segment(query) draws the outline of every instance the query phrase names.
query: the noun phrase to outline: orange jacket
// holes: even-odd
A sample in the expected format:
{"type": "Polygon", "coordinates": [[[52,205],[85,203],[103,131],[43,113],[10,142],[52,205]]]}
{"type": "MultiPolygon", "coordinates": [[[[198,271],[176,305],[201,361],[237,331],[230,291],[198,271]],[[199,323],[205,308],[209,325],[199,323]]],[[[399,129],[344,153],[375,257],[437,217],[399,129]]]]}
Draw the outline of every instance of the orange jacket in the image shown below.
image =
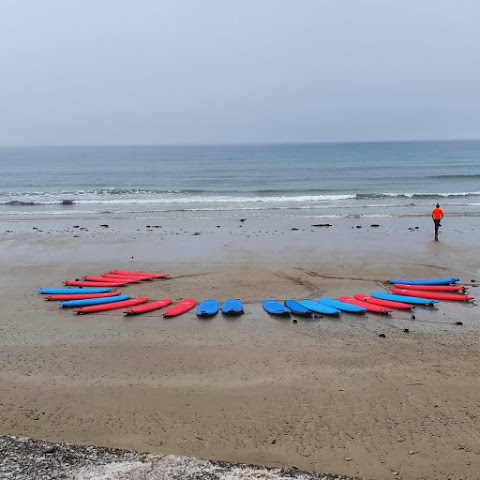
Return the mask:
{"type": "Polygon", "coordinates": [[[432,212],[432,218],[435,220],[441,220],[443,217],[443,213],[442,209],[438,208],[434,208],[432,212]]]}

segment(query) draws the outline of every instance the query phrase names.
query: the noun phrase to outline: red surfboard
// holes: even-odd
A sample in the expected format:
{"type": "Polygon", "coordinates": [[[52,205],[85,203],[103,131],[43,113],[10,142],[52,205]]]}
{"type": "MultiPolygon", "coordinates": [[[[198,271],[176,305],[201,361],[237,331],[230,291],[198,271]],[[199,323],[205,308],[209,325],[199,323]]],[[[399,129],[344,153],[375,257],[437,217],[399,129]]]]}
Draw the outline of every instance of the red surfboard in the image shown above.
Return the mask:
{"type": "Polygon", "coordinates": [[[127,315],[135,315],[145,313],[163,308],[171,304],[173,300],[166,298],[168,299],[163,299],[156,301],[133,307],[123,312],[127,315]]]}
{"type": "Polygon", "coordinates": [[[144,303],[148,301],[148,297],[138,297],[140,298],[130,299],[123,301],[107,304],[96,305],[86,306],[72,310],[78,314],[95,313],[123,308],[138,305],[144,303]]]}
{"type": "Polygon", "coordinates": [[[138,282],[141,281],[147,281],[152,279],[154,277],[146,276],[137,276],[129,275],[131,276],[123,275],[111,274],[107,273],[103,273],[100,278],[107,279],[111,281],[120,280],[133,280],[138,282]]]}
{"type": "Polygon", "coordinates": [[[354,298],[361,301],[390,308],[397,309],[410,309],[415,308],[414,306],[406,303],[399,302],[387,300],[378,299],[360,294],[355,294],[354,298]]]}
{"type": "Polygon", "coordinates": [[[392,311],[392,309],[371,303],[366,302],[350,297],[346,296],[338,297],[340,301],[364,308],[368,311],[375,313],[387,314],[392,311]]]}
{"type": "Polygon", "coordinates": [[[89,293],[83,294],[60,294],[44,296],[45,300],[54,301],[60,301],[77,300],[93,298],[99,298],[116,296],[120,294],[120,292],[116,291],[114,292],[100,293],[94,294],[96,293],[87,294],[89,293]]]}
{"type": "Polygon", "coordinates": [[[180,315],[190,310],[195,307],[196,303],[196,300],[189,298],[183,300],[177,304],[169,308],[163,315],[165,317],[172,317],[180,315]]]}
{"type": "Polygon", "coordinates": [[[396,287],[404,289],[413,290],[431,291],[446,292],[458,292],[456,291],[465,292],[468,287],[460,285],[418,285],[398,284],[394,284],[396,287]]]}
{"type": "Polygon", "coordinates": [[[117,280],[102,277],[92,276],[84,276],[82,280],[89,281],[105,283],[118,282],[131,283],[135,283],[140,281],[140,279],[136,278],[137,279],[130,278],[128,279],[123,277],[116,279],[117,280]]]}
{"type": "Polygon", "coordinates": [[[118,287],[123,286],[127,284],[126,282],[95,282],[91,281],[73,280],[68,280],[62,283],[66,284],[64,285],[73,286],[96,287],[118,287]]]}
{"type": "Polygon", "coordinates": [[[151,277],[152,278],[164,278],[168,276],[169,276],[169,274],[161,273],[139,272],[129,271],[113,270],[109,273],[115,274],[119,274],[122,275],[122,274],[130,276],[130,275],[137,276],[143,276],[147,275],[151,277]]]}
{"type": "MultiPolygon", "coordinates": [[[[427,291],[402,289],[393,287],[389,288],[392,293],[399,295],[416,297],[429,299],[451,301],[469,301],[474,300],[474,297],[472,296],[457,294],[447,293],[443,293],[427,291]]],[[[408,301],[408,299],[405,300],[408,301]]]]}

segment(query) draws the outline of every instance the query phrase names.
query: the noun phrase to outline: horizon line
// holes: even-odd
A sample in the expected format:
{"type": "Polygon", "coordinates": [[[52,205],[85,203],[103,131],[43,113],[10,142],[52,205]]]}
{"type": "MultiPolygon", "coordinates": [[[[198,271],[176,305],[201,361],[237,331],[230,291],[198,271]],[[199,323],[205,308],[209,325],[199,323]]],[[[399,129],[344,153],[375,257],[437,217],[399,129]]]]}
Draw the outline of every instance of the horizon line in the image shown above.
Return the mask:
{"type": "Polygon", "coordinates": [[[205,147],[238,146],[260,146],[289,145],[336,145],[386,143],[412,143],[455,142],[479,142],[480,138],[451,138],[449,139],[413,139],[381,140],[356,140],[334,141],[283,141],[248,142],[202,143],[122,143],[114,144],[110,143],[86,144],[13,144],[0,144],[0,148],[106,148],[129,147],[205,147]]]}

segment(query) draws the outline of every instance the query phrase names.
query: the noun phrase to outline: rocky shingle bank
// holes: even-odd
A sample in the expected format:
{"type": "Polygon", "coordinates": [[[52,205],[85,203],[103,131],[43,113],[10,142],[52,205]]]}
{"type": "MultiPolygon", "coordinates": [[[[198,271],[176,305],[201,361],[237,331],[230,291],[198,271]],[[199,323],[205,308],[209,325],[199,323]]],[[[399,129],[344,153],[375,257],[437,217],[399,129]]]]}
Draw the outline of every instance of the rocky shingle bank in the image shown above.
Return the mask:
{"type": "Polygon", "coordinates": [[[200,460],[195,458],[169,455],[147,454],[131,451],[80,445],[53,443],[25,438],[6,436],[0,436],[0,477],[4,480],[114,480],[285,480],[295,479],[300,480],[361,480],[357,478],[316,473],[301,472],[297,470],[271,469],[257,466],[200,460]]]}

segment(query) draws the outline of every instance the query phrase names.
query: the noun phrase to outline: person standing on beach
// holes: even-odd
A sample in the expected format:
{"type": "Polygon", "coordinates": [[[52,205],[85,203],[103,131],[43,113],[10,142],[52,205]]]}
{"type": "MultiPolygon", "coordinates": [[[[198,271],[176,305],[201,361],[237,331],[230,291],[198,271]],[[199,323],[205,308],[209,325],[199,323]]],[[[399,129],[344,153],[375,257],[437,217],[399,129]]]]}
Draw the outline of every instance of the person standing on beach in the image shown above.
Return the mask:
{"type": "Polygon", "coordinates": [[[435,230],[435,238],[437,241],[438,237],[438,234],[440,223],[443,218],[443,211],[440,207],[439,203],[437,203],[435,208],[433,209],[432,214],[432,218],[434,222],[435,230]]]}

